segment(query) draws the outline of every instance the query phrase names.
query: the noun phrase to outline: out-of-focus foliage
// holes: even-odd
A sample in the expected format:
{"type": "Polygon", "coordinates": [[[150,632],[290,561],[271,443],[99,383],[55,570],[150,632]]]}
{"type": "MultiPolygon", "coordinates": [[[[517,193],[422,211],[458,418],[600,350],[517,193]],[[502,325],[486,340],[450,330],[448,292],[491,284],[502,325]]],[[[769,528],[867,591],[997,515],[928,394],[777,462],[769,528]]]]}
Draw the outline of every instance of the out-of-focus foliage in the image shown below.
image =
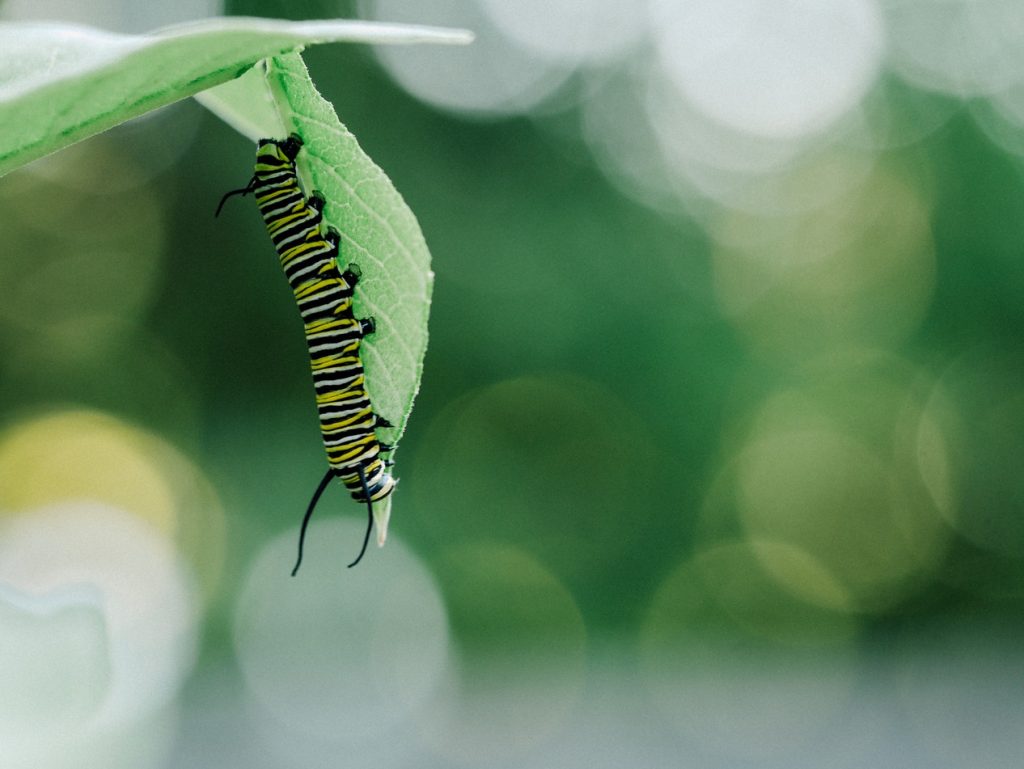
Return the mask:
{"type": "MultiPolygon", "coordinates": [[[[208,212],[251,166],[251,145],[195,105],[180,105],[5,176],[0,191],[5,257],[0,263],[0,510],[0,621],[19,689],[0,709],[23,766],[161,767],[383,766],[1006,767],[1021,763],[1024,666],[1019,619],[1024,602],[1024,216],[1024,37],[1016,2],[708,2],[632,4],[590,0],[418,2],[367,0],[328,9],[369,19],[472,27],[478,42],[462,50],[319,48],[305,57],[317,86],[418,215],[437,274],[422,392],[402,443],[390,544],[351,571],[341,567],[357,543],[362,511],[340,493],[324,498],[302,574],[288,578],[297,525],[324,461],[292,302],[257,216],[215,222],[208,212]],[[139,653],[152,663],[137,689],[123,687],[139,653]],[[31,753],[61,734],[62,755],[31,753]]],[[[247,0],[229,12],[274,15],[326,10],[247,0]]]]}

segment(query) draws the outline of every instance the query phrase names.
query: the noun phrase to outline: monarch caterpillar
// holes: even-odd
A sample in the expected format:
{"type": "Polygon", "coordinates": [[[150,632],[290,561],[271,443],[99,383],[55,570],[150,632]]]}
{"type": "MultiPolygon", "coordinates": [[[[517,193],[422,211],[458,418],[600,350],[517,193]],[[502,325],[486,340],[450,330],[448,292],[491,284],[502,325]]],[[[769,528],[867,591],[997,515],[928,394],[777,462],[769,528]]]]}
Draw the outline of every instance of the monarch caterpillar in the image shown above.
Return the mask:
{"type": "Polygon", "coordinates": [[[366,388],[364,370],[360,356],[361,339],[375,330],[374,318],[356,319],[351,302],[360,273],[356,264],[340,270],[338,264],[340,237],[332,227],[324,234],[321,228],[324,200],[317,193],[305,198],[299,185],[295,163],[303,141],[295,134],[284,140],[261,139],[258,144],[254,176],[246,187],[224,194],[216,214],[230,196],[253,194],[296,300],[302,319],[312,370],[320,427],[329,467],[310,500],[300,531],[297,561],[291,575],[295,576],[301,564],[306,528],[320,497],[332,478],[338,477],[356,501],[367,505],[368,521],[362,548],[350,567],[361,561],[374,523],[373,502],[385,504],[381,519],[386,525],[392,493],[398,481],[388,472],[391,462],[382,456],[395,448],[377,440],[376,428],[393,426],[373,411],[366,388]]]}

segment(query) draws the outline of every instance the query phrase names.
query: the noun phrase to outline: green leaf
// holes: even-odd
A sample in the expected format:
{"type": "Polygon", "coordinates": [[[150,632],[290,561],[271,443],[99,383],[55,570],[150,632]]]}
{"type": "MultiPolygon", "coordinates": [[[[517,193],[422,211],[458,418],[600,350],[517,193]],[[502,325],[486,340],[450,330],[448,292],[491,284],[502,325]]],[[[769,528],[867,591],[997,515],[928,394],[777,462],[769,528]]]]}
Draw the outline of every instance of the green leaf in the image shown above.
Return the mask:
{"type": "Polygon", "coordinates": [[[265,137],[280,137],[288,135],[266,78],[267,67],[265,62],[261,62],[239,77],[226,83],[196,94],[195,99],[201,104],[243,135],[255,141],[265,137]]]}
{"type": "Polygon", "coordinates": [[[140,115],[239,76],[261,59],[297,50],[308,44],[329,42],[388,43],[466,43],[472,38],[466,31],[355,21],[292,22],[230,17],[171,27],[146,35],[119,35],[79,26],[45,23],[0,23],[0,174],[140,115]]]}
{"type": "MultiPolygon", "coordinates": [[[[433,276],[428,249],[413,213],[381,169],[362,151],[353,135],[341,124],[331,104],[318,94],[298,53],[274,58],[236,82],[211,92],[202,100],[219,114],[229,115],[233,124],[247,124],[250,135],[282,138],[295,132],[304,142],[296,163],[306,191],[316,190],[325,198],[324,221],[341,234],[340,267],[356,262],[362,270],[354,301],[356,317],[374,316],[377,331],[365,340],[360,350],[366,372],[367,387],[374,410],[395,426],[380,431],[383,439],[394,445],[403,433],[418,389],[427,342],[427,324],[433,276]]],[[[386,536],[388,505],[374,507],[379,543],[386,536]]],[[[274,253],[267,239],[267,259],[274,253]]]]}

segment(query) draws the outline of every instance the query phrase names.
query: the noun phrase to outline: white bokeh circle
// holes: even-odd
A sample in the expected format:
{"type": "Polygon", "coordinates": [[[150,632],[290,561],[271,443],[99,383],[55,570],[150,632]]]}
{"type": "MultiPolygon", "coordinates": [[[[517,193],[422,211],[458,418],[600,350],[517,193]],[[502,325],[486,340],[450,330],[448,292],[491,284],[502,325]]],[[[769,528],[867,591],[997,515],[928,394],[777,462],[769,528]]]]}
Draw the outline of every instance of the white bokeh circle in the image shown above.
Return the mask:
{"type": "Polygon", "coordinates": [[[693,0],[684,4],[669,0],[657,0],[651,5],[656,47],[665,71],[697,109],[726,126],[761,137],[792,138],[818,133],[856,105],[877,77],[884,48],[881,16],[873,0],[839,0],[822,4],[809,0],[693,0]]]}
{"type": "Polygon", "coordinates": [[[384,549],[373,548],[355,568],[345,568],[363,536],[363,521],[335,520],[312,524],[307,534],[304,560],[296,578],[290,577],[298,534],[293,528],[266,545],[249,568],[235,609],[234,641],[240,667],[251,694],[265,710],[290,728],[332,740],[355,742],[381,735],[420,706],[430,693],[445,664],[448,640],[447,618],[438,586],[418,558],[392,536],[384,549]]]}

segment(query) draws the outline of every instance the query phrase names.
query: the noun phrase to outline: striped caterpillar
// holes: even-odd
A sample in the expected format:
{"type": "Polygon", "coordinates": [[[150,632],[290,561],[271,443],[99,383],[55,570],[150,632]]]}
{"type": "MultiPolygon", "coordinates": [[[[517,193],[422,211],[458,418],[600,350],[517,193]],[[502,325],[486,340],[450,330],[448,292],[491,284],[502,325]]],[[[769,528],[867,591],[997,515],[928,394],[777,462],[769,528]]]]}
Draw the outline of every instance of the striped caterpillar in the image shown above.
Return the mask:
{"type": "Polygon", "coordinates": [[[295,160],[303,144],[296,134],[285,140],[261,139],[258,145],[254,176],[246,187],[226,193],[217,209],[217,215],[229,196],[253,194],[296,300],[302,320],[312,370],[319,421],[329,467],[311,499],[299,531],[298,558],[291,575],[295,576],[301,563],[306,529],[319,499],[331,479],[338,477],[356,501],[367,505],[368,523],[360,554],[349,566],[354,566],[364,555],[374,522],[373,503],[383,503],[382,525],[386,525],[391,495],[398,481],[388,472],[391,462],[383,457],[395,448],[379,441],[375,429],[393,425],[374,413],[366,388],[364,368],[360,356],[361,340],[376,329],[373,318],[357,319],[351,303],[360,272],[354,264],[341,271],[338,264],[340,236],[330,228],[325,234],[321,227],[324,199],[318,195],[304,196],[296,173],[295,160]]]}

